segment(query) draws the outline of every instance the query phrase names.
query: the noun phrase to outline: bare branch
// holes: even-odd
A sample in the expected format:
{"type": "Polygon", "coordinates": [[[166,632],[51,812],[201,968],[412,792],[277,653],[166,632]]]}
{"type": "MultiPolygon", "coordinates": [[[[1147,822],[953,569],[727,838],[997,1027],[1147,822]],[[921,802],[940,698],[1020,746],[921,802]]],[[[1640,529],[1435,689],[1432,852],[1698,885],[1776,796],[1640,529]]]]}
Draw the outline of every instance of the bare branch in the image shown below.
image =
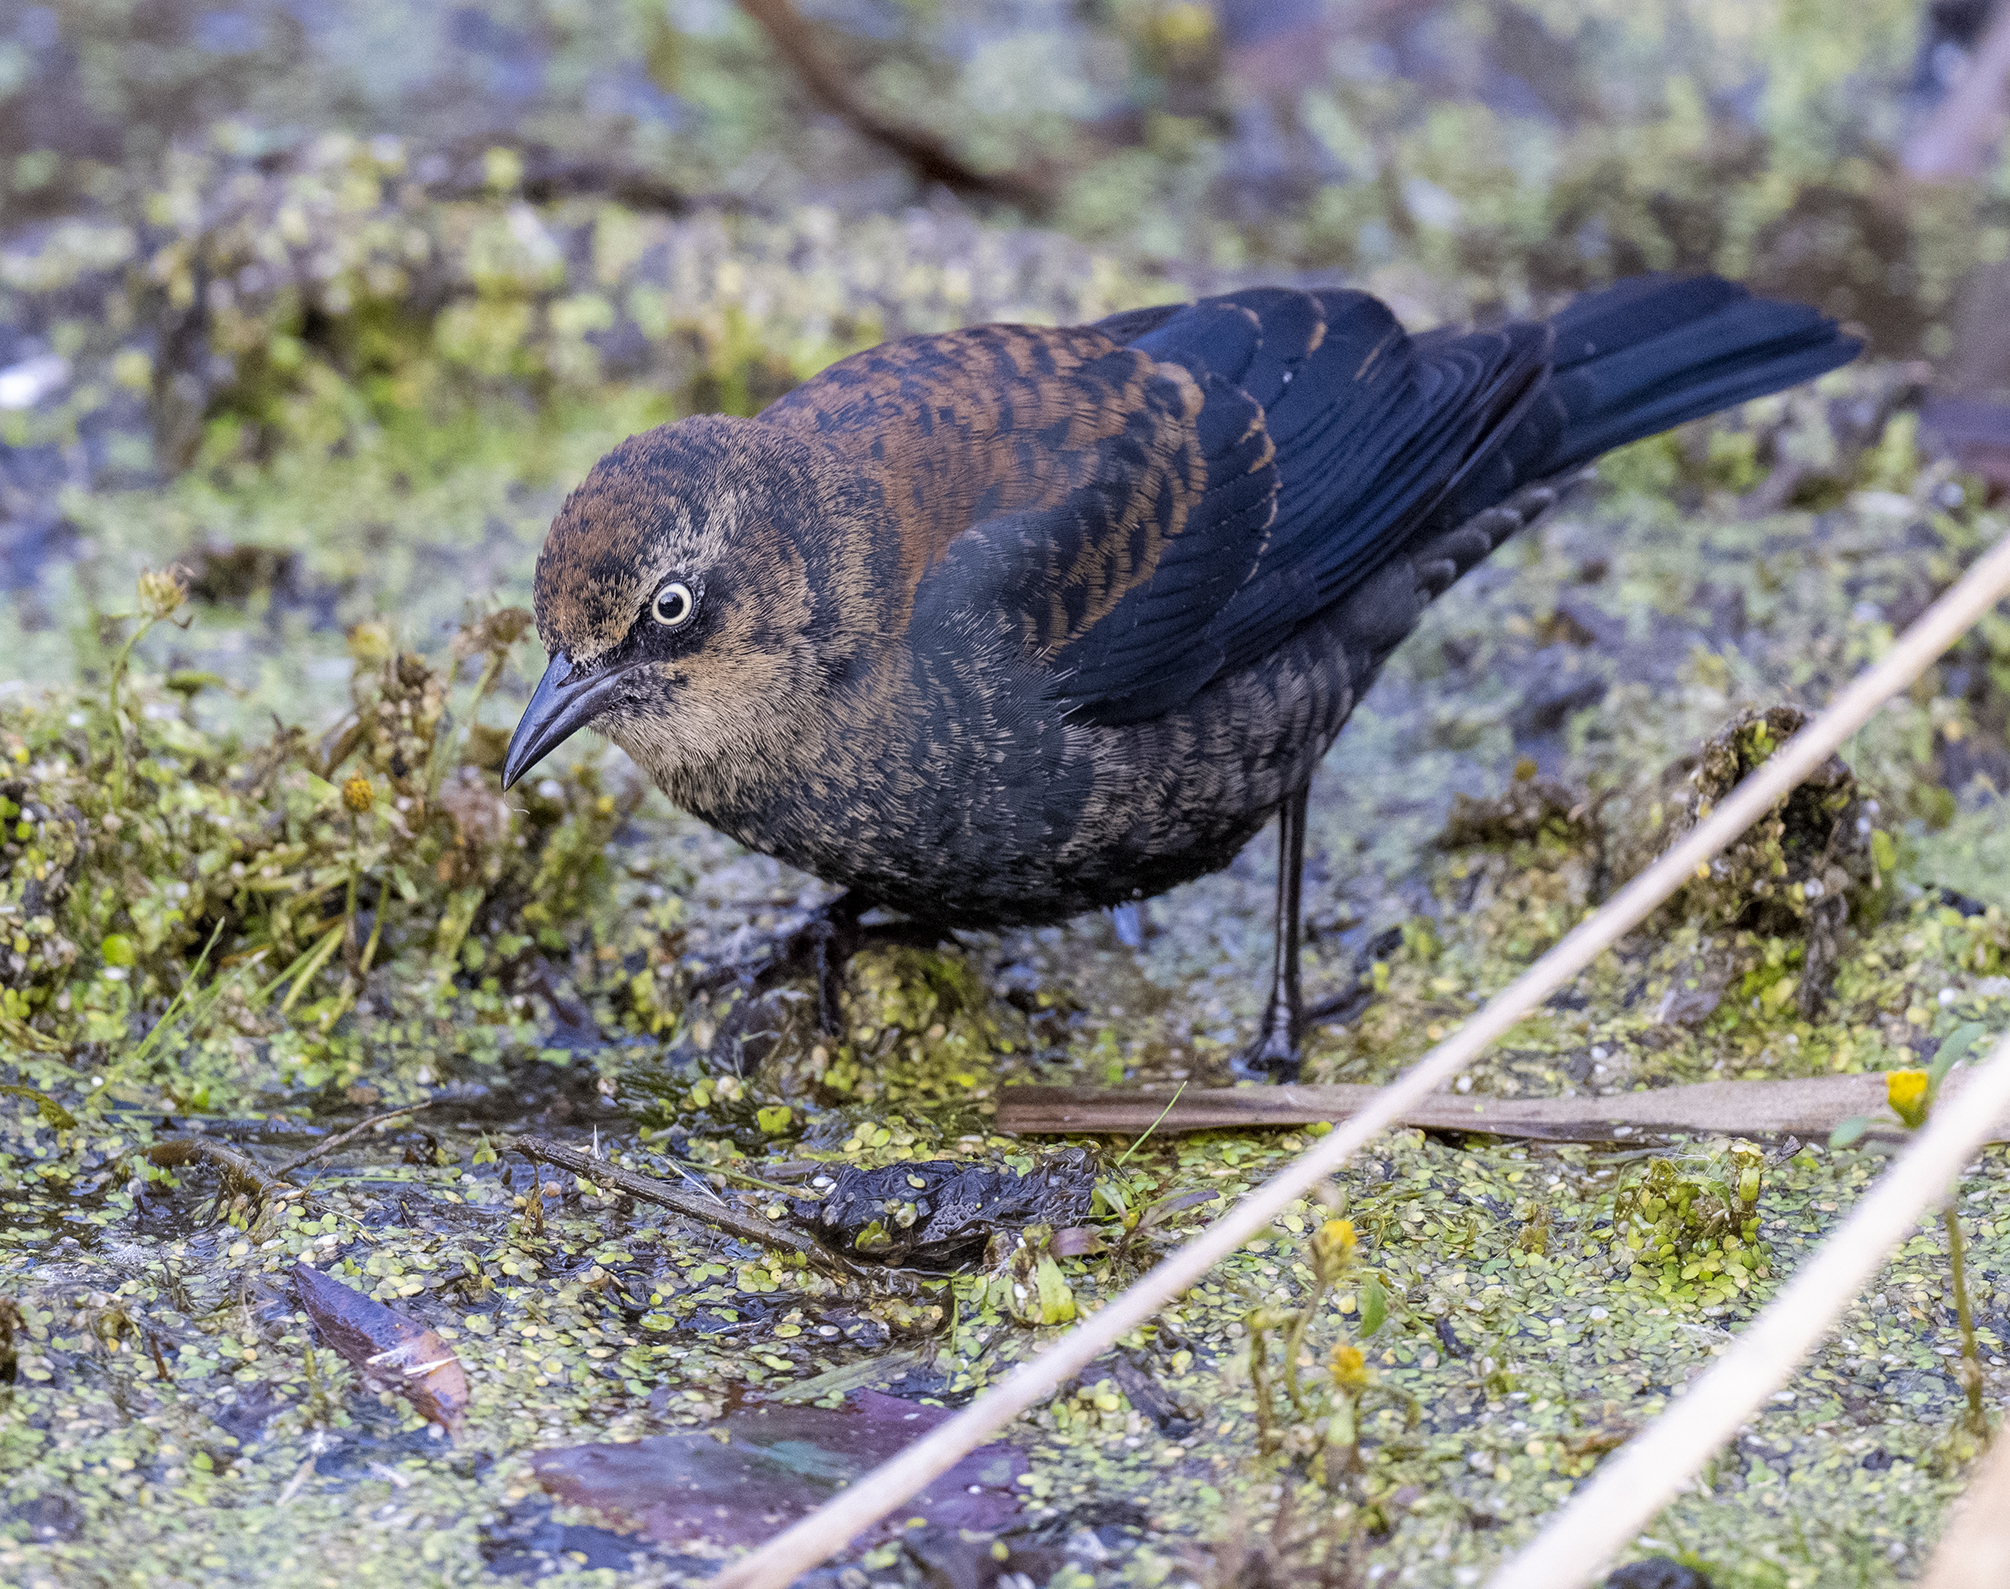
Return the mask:
{"type": "Polygon", "coordinates": [[[514,1138],[508,1146],[532,1160],[552,1164],[614,1191],[668,1208],[692,1220],[715,1226],[743,1239],[798,1254],[827,1272],[855,1280],[868,1278],[864,1270],[806,1235],[712,1198],[703,1197],[565,1145],[534,1136],[514,1138]]]}
{"type": "Polygon", "coordinates": [[[938,184],[964,196],[1004,202],[1035,212],[1045,209],[1053,199],[1051,179],[1020,173],[995,173],[976,170],[934,133],[889,118],[862,97],[851,78],[820,49],[812,28],[789,0],[741,0],[742,9],[761,27],[776,50],[785,58],[816,102],[862,136],[904,161],[923,181],[938,184]]]}
{"type": "MultiPolygon", "coordinates": [[[[1847,1118],[1880,1114],[1885,1105],[1885,1079],[1875,1074],[1699,1083],[1593,1096],[1557,1098],[1511,1098],[1436,1092],[1403,1109],[1397,1123],[1427,1130],[1475,1133],[1536,1140],[1610,1142],[1669,1132],[1824,1138],[1847,1118]]],[[[1193,1090],[1168,1107],[1167,1095],[1134,1090],[1026,1086],[1007,1088],[1000,1094],[997,1129],[1014,1134],[1137,1134],[1163,1114],[1161,1134],[1247,1126],[1282,1128],[1347,1119],[1374,1101],[1381,1088],[1342,1084],[1193,1090]]],[[[1965,1084],[1965,1072],[1949,1077],[1950,1098],[1965,1084]]],[[[1889,1135],[1897,1139],[1907,1134],[1894,1118],[1889,1135]]]]}

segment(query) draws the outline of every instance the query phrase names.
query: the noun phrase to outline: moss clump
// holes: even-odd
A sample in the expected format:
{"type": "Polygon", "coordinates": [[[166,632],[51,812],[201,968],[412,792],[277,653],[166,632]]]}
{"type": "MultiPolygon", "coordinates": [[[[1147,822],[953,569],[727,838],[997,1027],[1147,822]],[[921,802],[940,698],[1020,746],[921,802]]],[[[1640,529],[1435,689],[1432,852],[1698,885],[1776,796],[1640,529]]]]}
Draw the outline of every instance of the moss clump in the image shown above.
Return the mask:
{"type": "Polygon", "coordinates": [[[1767,1251],[1760,1238],[1758,1207],[1764,1187],[1764,1158],[1752,1144],[1739,1142],[1692,1160],[1651,1159],[1642,1174],[1622,1187],[1614,1200],[1613,1231],[1637,1267],[1646,1267],[1664,1294],[1684,1296],[1709,1306],[1723,1303],[1771,1271],[1767,1251]]]}
{"type": "Polygon", "coordinates": [[[993,997],[978,967],[962,953],[898,947],[867,950],[853,958],[844,1012],[851,1031],[821,1063],[811,1056],[811,1078],[833,1100],[863,1104],[922,1102],[974,1103],[994,1093],[1000,1058],[1024,1052],[1029,1044],[1016,1010],[993,997]]]}
{"type": "MultiPolygon", "coordinates": [[[[1875,835],[1879,804],[1861,790],[1850,766],[1833,754],[1710,866],[1709,873],[1686,886],[1678,909],[1705,927],[1743,927],[1777,937],[1804,927],[1840,899],[1860,919],[1873,919],[1883,901],[1875,835]]],[[[1808,721],[1808,713],[1790,704],[1763,710],[1745,708],[1702,746],[1689,780],[1691,787],[1674,824],[1671,841],[1694,827],[1808,721]]]]}
{"type": "MultiPolygon", "coordinates": [[[[1848,922],[1873,923],[1889,902],[1888,879],[1897,857],[1890,837],[1876,827],[1880,804],[1861,790],[1853,770],[1833,754],[1684,889],[1672,907],[1704,930],[1748,930],[1769,938],[1802,937],[1802,959],[1793,993],[1804,1017],[1817,1018],[1829,994],[1842,953],[1842,936],[1848,922]]],[[[1808,714],[1794,705],[1779,705],[1763,711],[1747,708],[1704,744],[1670,837],[1672,843],[1707,817],[1726,796],[1805,724],[1808,714]]]]}
{"type": "Polygon", "coordinates": [[[1553,859],[1597,838],[1595,802],[1554,780],[1539,778],[1532,760],[1517,765],[1515,779],[1503,793],[1487,799],[1457,792],[1440,844],[1447,850],[1476,846],[1534,846],[1534,854],[1521,857],[1525,865],[1540,855],[1553,859]]]}
{"type": "Polygon", "coordinates": [[[278,1042],[309,1082],[326,1078],[331,1030],[362,1003],[381,1016],[398,1004],[431,1014],[481,983],[474,978],[532,952],[566,953],[589,906],[606,890],[608,841],[634,802],[603,791],[591,769],[544,777],[525,801],[505,802],[492,771],[462,758],[484,742],[467,732],[490,682],[527,626],[527,614],[505,611],[466,625],[443,663],[392,648],[381,625],[353,630],[352,712],[318,743],[289,727],[261,742],[204,730],[192,708],[205,683],[115,672],[123,688],[74,691],[0,712],[0,809],[6,816],[0,839],[0,1033],[33,1061],[25,1067],[42,1086],[75,1087],[77,1058],[105,1067],[92,1087],[97,1102],[143,1086],[163,1089],[180,1106],[193,1106],[205,1088],[174,1063],[180,1039],[128,1043],[167,1011],[231,1045],[278,1042]],[[481,677],[454,710],[455,676],[465,662],[481,662],[481,677]]]}

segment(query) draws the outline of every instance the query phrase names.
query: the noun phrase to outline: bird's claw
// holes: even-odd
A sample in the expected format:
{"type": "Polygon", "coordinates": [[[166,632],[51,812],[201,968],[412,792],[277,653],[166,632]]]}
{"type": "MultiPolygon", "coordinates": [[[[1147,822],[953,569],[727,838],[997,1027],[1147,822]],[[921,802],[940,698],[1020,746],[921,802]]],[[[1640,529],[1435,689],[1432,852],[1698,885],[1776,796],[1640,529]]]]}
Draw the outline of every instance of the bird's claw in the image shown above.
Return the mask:
{"type": "Polygon", "coordinates": [[[858,908],[842,894],[814,912],[804,924],[772,937],[764,953],[752,959],[716,965],[698,979],[695,987],[702,991],[717,991],[737,983],[751,994],[764,993],[781,983],[805,975],[815,976],[818,987],[819,1028],[827,1033],[841,1029],[840,995],[845,965],[862,940],[858,908]]]}
{"type": "Polygon", "coordinates": [[[1281,1007],[1266,1012],[1260,1037],[1231,1062],[1231,1074],[1238,1080],[1271,1083],[1292,1083],[1299,1078],[1302,1053],[1295,1028],[1296,1024],[1281,1007]]]}
{"type": "Polygon", "coordinates": [[[827,910],[815,917],[808,930],[811,965],[817,987],[818,1030],[828,1036],[843,1032],[842,988],[846,963],[860,945],[861,931],[855,913],[837,917],[827,910]]]}

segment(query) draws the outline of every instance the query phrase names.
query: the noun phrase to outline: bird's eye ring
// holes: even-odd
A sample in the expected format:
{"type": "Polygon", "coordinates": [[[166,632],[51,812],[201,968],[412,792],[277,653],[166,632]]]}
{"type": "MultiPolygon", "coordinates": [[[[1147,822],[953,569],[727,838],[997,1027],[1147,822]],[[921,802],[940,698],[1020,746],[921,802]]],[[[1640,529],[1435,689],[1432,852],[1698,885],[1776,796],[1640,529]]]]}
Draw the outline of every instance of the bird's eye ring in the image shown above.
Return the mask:
{"type": "Polygon", "coordinates": [[[669,628],[678,628],[689,622],[696,610],[696,598],[690,586],[680,580],[667,583],[657,592],[651,607],[651,615],[657,623],[669,628]]]}

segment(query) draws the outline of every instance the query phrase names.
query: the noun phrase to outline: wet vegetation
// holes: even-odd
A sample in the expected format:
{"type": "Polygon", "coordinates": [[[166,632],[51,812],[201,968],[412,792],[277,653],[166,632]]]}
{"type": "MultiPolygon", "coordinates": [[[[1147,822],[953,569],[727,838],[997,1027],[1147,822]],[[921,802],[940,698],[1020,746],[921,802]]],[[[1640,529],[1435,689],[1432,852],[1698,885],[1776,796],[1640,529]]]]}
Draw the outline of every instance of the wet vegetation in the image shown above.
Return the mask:
{"type": "MultiPolygon", "coordinates": [[[[1636,268],[1718,267],[1865,323],[1875,357],[1808,389],[1631,449],[1439,604],[1356,715],[1313,789],[1310,992],[1361,992],[1309,1045],[1308,1081],[1390,1079],[1717,801],[2007,527],[1986,464],[1933,418],[1937,396],[1969,392],[2010,217],[1998,184],[1909,184],[1896,151],[1962,39],[1912,8],[1417,6],[1350,20],[1317,6],[831,7],[794,20],[879,116],[928,131],[952,157],[921,175],[896,136],[807,104],[767,6],[468,7],[424,29],[363,4],[341,18],[96,0],[19,12],[0,44],[0,1581],[24,1583],[694,1582],[737,1534],[661,1502],[793,1462],[818,1494],[1000,1376],[1305,1144],[1305,1133],[1223,1132],[1067,1143],[998,1134],[997,1096],[1014,1083],[1218,1085],[1258,1012],[1268,854],[1123,916],[859,956],[836,1037],[817,1033],[812,988],[766,963],[826,891],[699,828],[592,743],[505,797],[495,768],[541,657],[523,611],[535,548],[563,492],[620,436],[684,412],[751,412],[832,358],[890,335],[986,319],[1078,320],[1232,279],[1358,279],[1418,321],[1514,308],[1636,268]],[[439,1351],[466,1374],[464,1406],[413,1388],[439,1351]],[[647,1441],[646,1492],[600,1448],[647,1441]],[[371,1357],[416,1339],[398,1378],[371,1357]]],[[[1016,1427],[970,1483],[818,1574],[819,1584],[1473,1584],[1758,1310],[1878,1172],[1886,1146],[1726,1139],[1562,1145],[1399,1132],[1016,1427]]],[[[1948,1037],[2010,1025],[2010,621],[1998,614],[1658,916],[1461,1078],[1476,1095],[1551,1096],[1695,1081],[1925,1070],[1948,1037]]],[[[1639,1544],[1735,1589],[1894,1584],[1914,1577],[1979,1444],[1969,1405],[2010,1391],[2010,1160],[1992,1147],[1794,1380],[1639,1544]]]]}

